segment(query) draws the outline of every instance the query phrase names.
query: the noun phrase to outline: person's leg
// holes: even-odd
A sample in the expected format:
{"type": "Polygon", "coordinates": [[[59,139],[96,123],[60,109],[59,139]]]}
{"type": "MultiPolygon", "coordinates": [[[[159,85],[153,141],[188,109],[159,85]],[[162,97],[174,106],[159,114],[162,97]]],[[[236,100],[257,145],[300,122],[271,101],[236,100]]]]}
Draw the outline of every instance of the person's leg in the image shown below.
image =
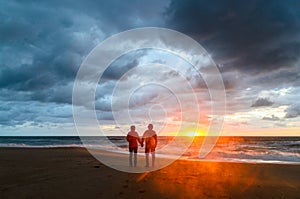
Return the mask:
{"type": "Polygon", "coordinates": [[[146,159],[146,167],[149,167],[149,151],[146,147],[145,151],[146,159]]]}
{"type": "Polygon", "coordinates": [[[139,148],[135,147],[134,150],[134,167],[138,166],[137,165],[137,149],[139,148]]]}
{"type": "Polygon", "coordinates": [[[132,155],[133,151],[132,148],[129,148],[129,166],[132,167],[132,155]]]}
{"type": "Polygon", "coordinates": [[[152,167],[156,166],[155,165],[155,149],[152,149],[151,153],[152,157],[152,167]]]}

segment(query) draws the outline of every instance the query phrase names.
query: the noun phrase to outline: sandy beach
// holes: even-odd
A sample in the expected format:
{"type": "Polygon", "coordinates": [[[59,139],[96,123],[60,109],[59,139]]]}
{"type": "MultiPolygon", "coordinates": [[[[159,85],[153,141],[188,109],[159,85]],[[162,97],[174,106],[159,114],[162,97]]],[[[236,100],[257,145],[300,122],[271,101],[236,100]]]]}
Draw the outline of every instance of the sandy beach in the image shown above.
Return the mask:
{"type": "Polygon", "coordinates": [[[300,198],[300,165],[264,164],[230,163],[206,162],[178,160],[167,167],[157,171],[140,174],[134,174],[122,172],[112,169],[100,163],[84,149],[80,148],[58,148],[46,149],[14,148],[0,148],[0,199],[11,198],[300,198]]]}

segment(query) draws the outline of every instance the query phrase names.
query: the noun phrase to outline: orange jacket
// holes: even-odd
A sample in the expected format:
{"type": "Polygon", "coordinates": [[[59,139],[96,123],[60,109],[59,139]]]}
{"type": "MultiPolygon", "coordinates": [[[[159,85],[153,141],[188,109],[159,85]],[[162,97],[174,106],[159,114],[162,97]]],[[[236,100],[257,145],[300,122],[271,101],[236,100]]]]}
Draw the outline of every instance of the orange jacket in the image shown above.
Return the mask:
{"type": "Polygon", "coordinates": [[[156,148],[157,144],[157,135],[155,131],[153,130],[146,130],[143,135],[142,139],[142,143],[143,143],[145,139],[145,142],[146,148],[156,148]],[[153,142],[154,139],[154,144],[153,142]]]}

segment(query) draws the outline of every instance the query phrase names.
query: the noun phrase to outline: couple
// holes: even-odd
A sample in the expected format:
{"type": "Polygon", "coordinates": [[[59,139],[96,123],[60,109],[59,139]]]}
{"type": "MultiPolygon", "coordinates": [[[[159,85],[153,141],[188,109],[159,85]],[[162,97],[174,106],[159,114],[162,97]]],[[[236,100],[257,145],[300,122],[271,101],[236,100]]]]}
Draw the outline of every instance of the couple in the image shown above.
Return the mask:
{"type": "Polygon", "coordinates": [[[140,139],[138,134],[135,130],[135,126],[131,126],[126,138],[129,143],[129,153],[130,151],[129,160],[129,164],[132,168],[132,155],[134,151],[134,167],[138,166],[137,165],[137,159],[138,143],[136,142],[139,142],[142,148],[144,146],[144,142],[145,140],[145,145],[146,163],[146,167],[149,167],[149,153],[151,153],[152,157],[152,167],[154,167],[155,161],[155,149],[157,145],[157,135],[155,131],[153,129],[153,125],[151,124],[148,125],[148,130],[145,131],[143,135],[142,139],[140,139]]]}

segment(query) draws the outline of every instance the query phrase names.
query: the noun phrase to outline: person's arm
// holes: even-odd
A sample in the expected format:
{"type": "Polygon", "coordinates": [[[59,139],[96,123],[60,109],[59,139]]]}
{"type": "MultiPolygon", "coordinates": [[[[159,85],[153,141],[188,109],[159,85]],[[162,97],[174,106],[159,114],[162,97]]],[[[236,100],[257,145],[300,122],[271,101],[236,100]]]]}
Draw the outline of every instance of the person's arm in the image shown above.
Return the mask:
{"type": "Polygon", "coordinates": [[[155,142],[155,149],[157,145],[157,135],[156,132],[154,136],[155,142]]]}
{"type": "Polygon", "coordinates": [[[142,145],[143,145],[145,138],[145,133],[147,132],[144,132],[144,133],[141,140],[142,145]]]}
{"type": "Polygon", "coordinates": [[[130,135],[128,133],[126,137],[127,142],[130,142],[130,135]]]}
{"type": "Polygon", "coordinates": [[[138,137],[139,144],[140,142],[141,147],[143,147],[143,140],[139,138],[138,137]]]}
{"type": "Polygon", "coordinates": [[[143,146],[143,144],[141,139],[140,138],[139,134],[136,132],[136,136],[137,140],[141,146],[142,148],[143,146]]]}

